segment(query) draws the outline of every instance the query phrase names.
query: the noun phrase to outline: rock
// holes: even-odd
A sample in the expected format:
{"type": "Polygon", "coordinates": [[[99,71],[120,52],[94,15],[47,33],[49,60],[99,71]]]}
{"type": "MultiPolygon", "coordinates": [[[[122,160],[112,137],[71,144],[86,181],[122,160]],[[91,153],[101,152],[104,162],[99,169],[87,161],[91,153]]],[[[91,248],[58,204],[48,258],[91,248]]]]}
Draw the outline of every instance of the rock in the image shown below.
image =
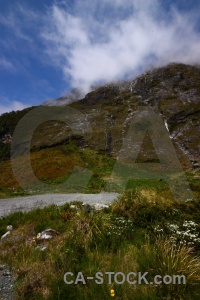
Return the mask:
{"type": "Polygon", "coordinates": [[[1,236],[1,240],[3,240],[7,238],[10,234],[10,231],[7,232],[1,236]]]}
{"type": "Polygon", "coordinates": [[[57,236],[61,234],[57,231],[53,229],[50,228],[45,230],[41,233],[44,233],[49,234],[53,236],[57,236]]]}
{"type": "Polygon", "coordinates": [[[50,234],[42,233],[38,233],[37,238],[39,240],[47,240],[52,239],[52,236],[50,234]]]}
{"type": "Polygon", "coordinates": [[[94,206],[95,210],[101,210],[105,208],[108,208],[109,206],[104,204],[98,203],[97,202],[94,206]]]}
{"type": "Polygon", "coordinates": [[[0,271],[5,269],[6,267],[6,265],[1,264],[0,267],[0,271]]]}
{"type": "Polygon", "coordinates": [[[1,240],[3,240],[9,236],[13,228],[13,226],[12,225],[8,225],[7,228],[8,231],[4,234],[1,236],[1,240]]]}
{"type": "Polygon", "coordinates": [[[41,251],[43,251],[47,249],[47,246],[44,246],[40,245],[42,246],[38,245],[35,249],[37,249],[41,251]]]}
{"type": "Polygon", "coordinates": [[[12,225],[8,225],[7,228],[8,231],[12,231],[13,230],[13,226],[12,225]]]}
{"type": "Polygon", "coordinates": [[[70,205],[70,208],[73,209],[77,209],[77,206],[75,205],[70,205]]]}
{"type": "Polygon", "coordinates": [[[185,199],[185,202],[195,202],[195,200],[193,199],[189,199],[189,197],[186,201],[185,199]]]}
{"type": "Polygon", "coordinates": [[[9,271],[5,271],[5,273],[4,271],[2,275],[5,276],[9,276],[10,278],[11,274],[9,271]]]}
{"type": "Polygon", "coordinates": [[[84,209],[87,213],[90,213],[91,211],[91,206],[88,204],[82,204],[84,209]]]}
{"type": "Polygon", "coordinates": [[[50,229],[47,229],[42,232],[37,234],[37,240],[47,240],[52,239],[53,236],[57,236],[61,234],[57,231],[53,229],[49,228],[50,229]]]}

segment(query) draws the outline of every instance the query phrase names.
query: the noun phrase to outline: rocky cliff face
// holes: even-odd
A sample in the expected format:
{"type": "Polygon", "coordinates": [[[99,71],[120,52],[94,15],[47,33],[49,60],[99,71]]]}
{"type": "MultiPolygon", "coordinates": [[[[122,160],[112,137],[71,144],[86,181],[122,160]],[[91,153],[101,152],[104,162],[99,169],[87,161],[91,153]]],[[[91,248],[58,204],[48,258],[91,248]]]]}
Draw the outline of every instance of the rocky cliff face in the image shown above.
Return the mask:
{"type": "MultiPolygon", "coordinates": [[[[69,105],[83,114],[86,121],[92,126],[92,133],[84,133],[84,128],[82,128],[82,134],[74,135],[70,129],[70,125],[55,121],[47,122],[39,126],[35,132],[32,141],[32,149],[36,150],[46,147],[52,147],[59,144],[66,143],[73,139],[81,148],[88,147],[99,153],[106,153],[111,156],[117,157],[129,128],[135,112],[139,106],[147,106],[155,109],[164,122],[170,138],[172,140],[178,156],[183,166],[186,168],[198,169],[200,165],[200,68],[198,67],[180,64],[171,64],[165,67],[151,70],[132,80],[119,82],[100,87],[86,95],[84,99],[77,101],[69,105]]],[[[158,158],[149,135],[147,131],[140,152],[137,158],[138,162],[156,162],[158,158]]],[[[0,137],[5,140],[4,136],[0,137]]]]}
{"type": "MultiPolygon", "coordinates": [[[[200,68],[181,64],[171,64],[166,67],[155,69],[146,73],[131,81],[121,82],[102,87],[86,95],[85,99],[71,105],[85,113],[93,129],[93,133],[89,139],[89,145],[100,151],[104,151],[116,156],[122,145],[123,138],[126,134],[135,111],[138,106],[148,106],[157,109],[158,113],[162,118],[171,139],[174,145],[179,158],[184,166],[199,169],[200,139],[200,68]]],[[[148,134],[146,134],[138,158],[139,161],[153,161],[157,160],[157,156],[153,148],[152,142],[148,134]]]]}

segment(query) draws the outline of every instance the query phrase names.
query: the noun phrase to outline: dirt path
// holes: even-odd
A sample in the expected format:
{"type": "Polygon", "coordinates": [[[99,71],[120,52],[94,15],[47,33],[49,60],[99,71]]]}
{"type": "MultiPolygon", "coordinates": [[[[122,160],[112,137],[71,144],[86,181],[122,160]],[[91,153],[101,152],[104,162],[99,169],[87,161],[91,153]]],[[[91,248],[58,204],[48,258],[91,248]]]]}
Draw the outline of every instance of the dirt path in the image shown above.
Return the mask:
{"type": "Polygon", "coordinates": [[[120,195],[116,193],[110,193],[88,194],[83,194],[75,193],[73,194],[49,194],[33,196],[24,197],[18,198],[0,199],[0,217],[5,216],[17,211],[29,211],[36,208],[40,207],[40,208],[51,205],[51,204],[55,204],[59,206],[72,201],[81,201],[88,204],[93,205],[97,203],[102,204],[109,204],[120,195]]]}

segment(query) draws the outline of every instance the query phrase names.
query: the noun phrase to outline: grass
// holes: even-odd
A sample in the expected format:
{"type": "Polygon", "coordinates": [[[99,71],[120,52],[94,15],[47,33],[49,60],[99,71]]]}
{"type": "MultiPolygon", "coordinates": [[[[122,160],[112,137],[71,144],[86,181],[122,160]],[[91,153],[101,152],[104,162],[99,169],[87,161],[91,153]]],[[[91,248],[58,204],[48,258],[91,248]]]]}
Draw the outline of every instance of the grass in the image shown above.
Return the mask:
{"type": "Polygon", "coordinates": [[[163,278],[166,274],[172,276],[175,275],[184,275],[186,279],[186,283],[184,287],[179,284],[163,284],[158,286],[158,295],[160,292],[162,296],[166,296],[170,299],[176,299],[178,294],[179,299],[184,299],[186,293],[193,295],[192,297],[197,297],[193,292],[199,284],[200,278],[200,265],[199,256],[193,254],[193,249],[188,247],[184,245],[177,245],[168,240],[158,239],[155,244],[146,243],[142,248],[143,254],[139,258],[139,267],[144,273],[146,269],[151,271],[151,281],[159,273],[163,278]]]}
{"type": "Polygon", "coordinates": [[[193,300],[199,299],[200,287],[200,266],[199,262],[200,248],[200,241],[192,246],[179,243],[178,239],[170,240],[170,232],[165,229],[164,225],[176,223],[181,227],[185,220],[195,222],[196,233],[200,236],[199,200],[189,203],[182,203],[171,198],[165,198],[160,194],[160,190],[155,187],[141,188],[137,190],[129,189],[108,208],[88,214],[82,207],[81,202],[74,202],[75,208],[67,204],[61,207],[53,205],[43,209],[39,209],[26,213],[15,213],[0,220],[0,234],[4,233],[7,225],[12,224],[14,229],[10,236],[0,244],[0,263],[7,263],[17,277],[15,289],[17,299],[93,299],[110,299],[110,292],[113,288],[115,292],[115,299],[189,299],[193,300]],[[122,272],[126,275],[130,272],[149,272],[147,279],[150,281],[156,275],[185,275],[187,279],[187,285],[157,284],[150,285],[142,284],[133,285],[126,282],[124,284],[108,283],[106,272],[122,272]],[[86,276],[94,276],[96,272],[102,272],[104,281],[101,286],[92,281],[86,279],[86,284],[81,283],[69,285],[65,283],[63,277],[66,272],[73,272],[75,281],[76,275],[81,271],[86,276]],[[59,231],[60,235],[49,241],[41,241],[36,238],[38,233],[49,227],[59,231]],[[163,226],[162,234],[157,230],[158,226],[163,226]],[[39,250],[42,245],[48,247],[43,251],[39,250]]]}
{"type": "MultiPolygon", "coordinates": [[[[88,149],[81,150],[73,143],[67,145],[63,145],[52,148],[43,149],[39,151],[31,153],[31,161],[33,172],[38,179],[47,185],[48,192],[57,193],[65,193],[74,191],[75,193],[77,190],[77,186],[71,188],[71,190],[64,185],[64,184],[69,178],[74,169],[76,173],[79,168],[91,170],[91,177],[88,183],[84,187],[82,192],[89,193],[97,193],[104,189],[106,180],[103,178],[110,174],[115,161],[116,160],[103,154],[97,154],[93,151],[88,149]]],[[[16,180],[12,170],[12,166],[10,161],[0,162],[0,198],[7,198],[20,196],[34,193],[37,194],[47,192],[34,185],[34,179],[27,165],[25,156],[22,156],[17,159],[18,172],[20,177],[25,179],[28,184],[28,189],[27,191],[22,188],[16,180]]]]}
{"type": "MultiPolygon", "coordinates": [[[[31,162],[33,171],[36,177],[42,182],[46,184],[46,188],[35,185],[34,180],[28,167],[25,161],[26,157],[22,156],[17,160],[18,170],[19,175],[28,183],[28,189],[23,189],[15,177],[12,170],[11,162],[9,161],[0,162],[0,198],[6,198],[24,196],[29,194],[58,193],[77,192],[78,188],[82,193],[98,193],[102,191],[118,191],[118,189],[123,190],[120,186],[118,188],[118,179],[113,182],[110,179],[111,174],[116,161],[115,159],[105,154],[101,154],[87,148],[81,150],[73,141],[67,145],[62,145],[51,148],[44,149],[31,153],[31,162]],[[74,169],[76,176],[80,167],[83,170],[89,170],[91,173],[89,180],[85,184],[82,180],[83,176],[80,172],[80,180],[77,176],[77,181],[72,181],[73,184],[69,185],[65,184],[69,179],[74,169]]],[[[134,172],[134,179],[128,181],[125,188],[134,190],[147,188],[159,190],[160,194],[165,198],[171,198],[169,186],[162,178],[157,178],[152,174],[148,179],[144,179],[143,170],[130,168],[129,171],[134,172]]],[[[195,179],[195,175],[199,175],[196,173],[188,172],[187,175],[188,180],[196,198],[199,198],[199,186],[198,179],[195,179]]],[[[122,178],[123,180],[123,174],[119,173],[122,178]]],[[[171,181],[174,182],[175,178],[171,181]]],[[[124,170],[126,175],[126,170],[124,170]]]]}

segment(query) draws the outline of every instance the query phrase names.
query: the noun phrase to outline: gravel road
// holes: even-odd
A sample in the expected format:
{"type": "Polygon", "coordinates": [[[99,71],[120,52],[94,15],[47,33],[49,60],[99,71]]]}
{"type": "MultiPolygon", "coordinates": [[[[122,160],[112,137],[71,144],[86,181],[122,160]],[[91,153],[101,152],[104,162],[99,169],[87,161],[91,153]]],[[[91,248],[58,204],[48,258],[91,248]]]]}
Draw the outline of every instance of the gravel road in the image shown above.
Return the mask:
{"type": "Polygon", "coordinates": [[[87,194],[73,193],[71,194],[49,194],[33,196],[24,197],[18,198],[0,199],[0,218],[14,212],[19,211],[29,211],[36,208],[40,208],[54,204],[59,206],[72,201],[82,201],[83,203],[87,203],[91,205],[95,205],[96,203],[103,204],[109,204],[120,195],[116,193],[107,193],[91,194],[87,194]]]}

